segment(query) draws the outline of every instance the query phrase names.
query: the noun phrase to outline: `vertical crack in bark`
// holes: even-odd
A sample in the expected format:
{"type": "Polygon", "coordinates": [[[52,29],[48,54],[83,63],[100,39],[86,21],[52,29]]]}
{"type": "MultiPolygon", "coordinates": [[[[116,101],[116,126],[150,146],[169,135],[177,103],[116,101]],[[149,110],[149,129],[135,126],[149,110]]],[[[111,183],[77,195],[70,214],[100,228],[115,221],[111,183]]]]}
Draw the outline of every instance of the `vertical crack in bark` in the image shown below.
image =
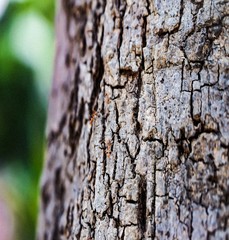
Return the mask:
{"type": "Polygon", "coordinates": [[[180,3],[180,11],[179,15],[180,13],[179,18],[179,22],[178,27],[174,30],[177,31],[178,31],[180,27],[182,18],[183,17],[184,5],[184,0],[181,0],[180,3]]]}
{"type": "Polygon", "coordinates": [[[147,220],[146,212],[147,206],[146,208],[147,202],[147,190],[146,186],[147,184],[146,180],[144,176],[141,176],[141,179],[139,185],[139,196],[138,213],[138,218],[139,224],[142,232],[142,236],[143,240],[145,238],[146,226],[146,218],[147,220]]]}
{"type": "Polygon", "coordinates": [[[126,3],[122,4],[120,4],[120,0],[119,0],[117,5],[120,13],[120,28],[119,39],[118,43],[117,50],[119,65],[119,71],[121,70],[120,67],[120,49],[122,44],[123,38],[123,26],[124,18],[126,10],[126,3]],[[121,10],[120,8],[121,6],[121,10]]]}
{"type": "Polygon", "coordinates": [[[98,97],[98,96],[100,92],[100,84],[103,78],[104,72],[104,67],[103,60],[101,56],[101,47],[98,45],[97,44],[96,51],[96,69],[94,75],[92,76],[93,82],[93,88],[91,96],[91,101],[90,99],[89,108],[90,114],[92,117],[93,111],[97,111],[98,97]]]}
{"type": "Polygon", "coordinates": [[[181,74],[181,88],[180,86],[181,92],[183,91],[184,77],[184,70],[185,64],[185,60],[182,61],[181,74]]]}
{"type": "Polygon", "coordinates": [[[62,182],[61,175],[61,168],[57,168],[55,172],[54,186],[55,194],[55,199],[56,199],[54,211],[53,213],[54,217],[54,226],[53,231],[51,235],[52,236],[52,240],[60,239],[60,235],[63,234],[60,227],[60,219],[64,211],[64,206],[65,192],[65,188],[62,182]]]}
{"type": "Polygon", "coordinates": [[[67,118],[66,114],[64,114],[61,119],[59,125],[58,130],[56,131],[50,131],[47,137],[47,143],[48,147],[50,147],[52,143],[53,144],[55,142],[62,133],[64,126],[65,128],[67,118]]]}
{"type": "MultiPolygon", "coordinates": [[[[156,188],[157,184],[156,179],[156,170],[157,172],[156,167],[157,169],[156,164],[156,160],[154,160],[155,162],[153,164],[153,192],[152,190],[153,194],[152,209],[153,220],[152,233],[152,237],[155,238],[156,238],[156,188]]],[[[164,155],[164,151],[163,149],[163,153],[164,155]]]]}
{"type": "Polygon", "coordinates": [[[103,171],[102,169],[103,173],[103,180],[104,180],[106,172],[107,158],[107,154],[106,152],[107,148],[107,144],[105,139],[106,125],[105,107],[105,102],[104,98],[105,94],[105,85],[103,88],[103,99],[101,112],[102,118],[102,128],[101,139],[104,144],[103,153],[103,171]]]}
{"type": "Polygon", "coordinates": [[[103,59],[101,55],[101,46],[103,42],[103,27],[100,23],[101,21],[101,17],[104,13],[106,5],[106,0],[103,5],[103,7],[102,12],[97,16],[94,12],[94,16],[93,16],[95,20],[94,31],[95,38],[94,40],[96,44],[96,53],[94,61],[95,66],[95,70],[92,75],[93,83],[93,89],[91,95],[91,99],[89,105],[89,109],[91,116],[94,110],[95,111],[96,111],[98,99],[98,97],[100,90],[100,84],[103,78],[104,72],[104,66],[103,59]],[[98,39],[98,28],[101,27],[102,27],[102,36],[101,39],[98,39]]]}
{"type": "Polygon", "coordinates": [[[147,15],[145,16],[143,16],[143,20],[142,33],[142,67],[145,71],[144,62],[144,55],[143,50],[147,45],[147,18],[150,14],[150,8],[149,10],[150,5],[149,0],[146,0],[146,6],[145,6],[147,11],[147,15]]]}
{"type": "Polygon", "coordinates": [[[69,145],[71,149],[70,158],[74,154],[77,147],[78,147],[79,141],[81,134],[82,128],[84,123],[83,119],[85,110],[85,104],[83,98],[82,98],[80,103],[79,108],[78,114],[72,110],[73,114],[73,115],[70,116],[69,121],[69,137],[68,142],[69,140],[69,145]],[[76,127],[77,125],[77,129],[76,127]],[[79,124],[76,124],[77,123],[79,124]]]}

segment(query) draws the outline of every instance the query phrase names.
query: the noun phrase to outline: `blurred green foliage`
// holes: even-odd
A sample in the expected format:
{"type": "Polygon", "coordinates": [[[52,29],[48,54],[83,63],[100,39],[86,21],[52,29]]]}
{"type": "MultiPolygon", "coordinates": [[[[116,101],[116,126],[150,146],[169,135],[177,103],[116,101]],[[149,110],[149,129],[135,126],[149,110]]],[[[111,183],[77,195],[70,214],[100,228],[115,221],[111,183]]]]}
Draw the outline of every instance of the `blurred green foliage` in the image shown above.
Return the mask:
{"type": "Polygon", "coordinates": [[[54,43],[53,23],[54,21],[54,1],[44,0],[0,0],[0,38],[0,180],[5,182],[4,189],[0,189],[0,193],[7,192],[9,205],[15,215],[16,228],[15,239],[22,240],[35,239],[35,235],[38,206],[38,189],[39,181],[44,155],[44,131],[46,119],[48,93],[51,81],[54,43]]]}

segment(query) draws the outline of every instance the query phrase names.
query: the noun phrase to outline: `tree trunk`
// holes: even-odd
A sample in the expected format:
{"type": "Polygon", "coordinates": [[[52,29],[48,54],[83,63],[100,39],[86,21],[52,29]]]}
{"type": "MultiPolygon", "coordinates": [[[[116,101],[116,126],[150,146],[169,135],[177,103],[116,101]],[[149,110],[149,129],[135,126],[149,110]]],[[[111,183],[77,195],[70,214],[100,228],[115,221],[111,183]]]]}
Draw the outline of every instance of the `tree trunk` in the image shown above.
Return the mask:
{"type": "Polygon", "coordinates": [[[47,130],[48,148],[42,182],[42,193],[38,234],[38,239],[54,240],[63,239],[92,239],[101,240],[130,239],[227,239],[229,235],[229,117],[228,45],[229,9],[227,1],[193,0],[74,0],[62,0],[59,4],[56,26],[57,30],[57,45],[54,80],[50,100],[47,130]]]}

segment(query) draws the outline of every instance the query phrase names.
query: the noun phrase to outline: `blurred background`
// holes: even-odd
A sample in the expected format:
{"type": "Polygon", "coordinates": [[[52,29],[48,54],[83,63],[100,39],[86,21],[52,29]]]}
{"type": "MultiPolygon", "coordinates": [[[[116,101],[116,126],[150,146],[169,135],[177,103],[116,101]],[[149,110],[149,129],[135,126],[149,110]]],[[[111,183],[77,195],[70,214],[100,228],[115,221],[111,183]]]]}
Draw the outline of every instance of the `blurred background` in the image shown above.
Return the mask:
{"type": "Polygon", "coordinates": [[[26,240],[35,239],[36,224],[38,209],[39,180],[43,162],[45,146],[44,133],[45,129],[48,94],[50,88],[52,75],[52,66],[54,51],[54,0],[0,0],[0,240],[26,240]]]}

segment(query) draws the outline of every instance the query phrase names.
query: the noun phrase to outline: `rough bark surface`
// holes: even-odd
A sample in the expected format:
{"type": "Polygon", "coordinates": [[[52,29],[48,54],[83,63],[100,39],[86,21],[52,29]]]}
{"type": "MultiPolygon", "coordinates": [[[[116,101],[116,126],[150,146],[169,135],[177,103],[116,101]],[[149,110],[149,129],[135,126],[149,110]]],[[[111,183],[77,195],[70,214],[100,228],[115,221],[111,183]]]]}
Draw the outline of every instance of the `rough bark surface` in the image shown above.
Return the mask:
{"type": "Polygon", "coordinates": [[[229,40],[228,36],[229,20],[229,8],[228,1],[216,0],[87,0],[60,0],[57,21],[57,48],[54,80],[50,101],[47,131],[48,144],[47,159],[42,180],[42,195],[39,224],[38,238],[47,240],[82,239],[110,240],[115,239],[133,240],[140,239],[229,239],[229,76],[229,40]]]}

